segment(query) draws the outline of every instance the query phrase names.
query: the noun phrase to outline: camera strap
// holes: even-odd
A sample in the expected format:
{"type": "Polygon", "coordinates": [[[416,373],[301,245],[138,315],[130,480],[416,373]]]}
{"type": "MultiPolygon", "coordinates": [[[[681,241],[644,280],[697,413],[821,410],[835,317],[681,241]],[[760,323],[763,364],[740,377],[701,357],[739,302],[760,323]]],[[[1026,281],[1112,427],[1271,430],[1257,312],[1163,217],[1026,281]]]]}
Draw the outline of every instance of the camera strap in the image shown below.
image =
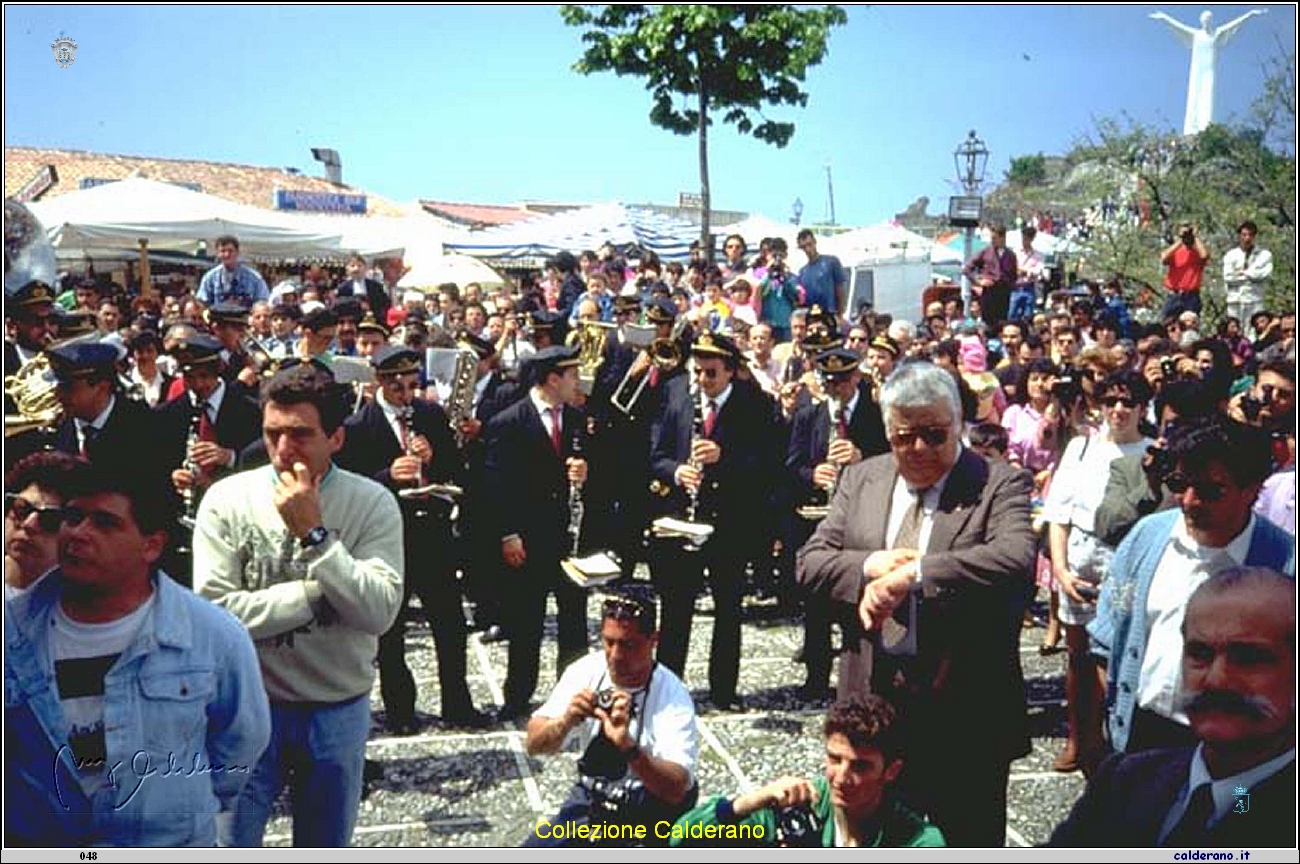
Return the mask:
{"type": "MultiPolygon", "coordinates": [[[[641,704],[638,711],[636,704],[636,694],[631,694],[633,701],[633,709],[628,721],[637,720],[637,730],[635,738],[635,745],[639,748],[646,723],[646,710],[655,675],[659,664],[655,660],[645,687],[641,691],[641,704]]],[[[602,671],[595,690],[599,694],[608,678],[608,668],[602,671]]]]}

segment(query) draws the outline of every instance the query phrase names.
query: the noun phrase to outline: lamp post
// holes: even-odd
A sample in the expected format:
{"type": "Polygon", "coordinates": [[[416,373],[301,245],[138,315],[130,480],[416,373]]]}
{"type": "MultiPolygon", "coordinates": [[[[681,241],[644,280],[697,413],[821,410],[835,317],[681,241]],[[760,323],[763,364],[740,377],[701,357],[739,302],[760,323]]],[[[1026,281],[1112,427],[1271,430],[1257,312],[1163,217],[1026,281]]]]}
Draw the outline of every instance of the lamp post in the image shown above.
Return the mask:
{"type": "MultiPolygon", "coordinates": [[[[972,254],[973,234],[982,212],[982,199],[977,195],[983,182],[989,154],[984,143],[972,129],[966,138],[953,153],[958,181],[962,184],[966,199],[959,209],[963,211],[961,222],[964,226],[964,263],[969,262],[972,254]]],[[[963,269],[961,280],[961,293],[964,311],[969,314],[971,290],[970,282],[963,269]]],[[[950,222],[953,218],[954,207],[950,201],[950,222]]]]}
{"type": "Polygon", "coordinates": [[[797,197],[792,205],[792,222],[795,226],[799,226],[801,222],[801,218],[804,207],[803,203],[800,198],[797,197]]]}

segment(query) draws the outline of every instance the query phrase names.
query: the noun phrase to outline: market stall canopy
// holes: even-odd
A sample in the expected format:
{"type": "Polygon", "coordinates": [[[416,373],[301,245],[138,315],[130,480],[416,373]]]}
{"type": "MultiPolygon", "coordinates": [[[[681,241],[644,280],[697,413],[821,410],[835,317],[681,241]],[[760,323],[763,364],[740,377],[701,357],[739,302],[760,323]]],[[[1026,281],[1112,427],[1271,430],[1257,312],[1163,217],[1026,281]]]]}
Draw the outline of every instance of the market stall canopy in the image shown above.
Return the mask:
{"type": "Polygon", "coordinates": [[[241,252],[250,256],[287,257],[337,254],[341,239],[337,233],[327,234],[296,227],[285,215],[234,202],[167,183],[133,177],[33,203],[30,208],[46,228],[56,248],[135,248],[143,238],[150,248],[193,253],[201,240],[211,249],[216,238],[228,233],[239,238],[241,252]]]}
{"type": "Polygon", "coordinates": [[[688,221],[647,210],[625,206],[619,203],[608,203],[534,218],[470,234],[466,239],[446,243],[447,249],[506,266],[537,266],[545,259],[561,251],[568,251],[576,254],[584,250],[597,251],[606,241],[618,246],[634,243],[657,254],[662,261],[686,261],[689,257],[689,245],[699,237],[699,228],[688,221]]]}
{"type": "Polygon", "coordinates": [[[869,260],[897,259],[912,260],[928,258],[931,265],[960,262],[960,254],[923,236],[892,222],[886,222],[855,229],[832,237],[819,240],[819,250],[828,254],[834,254],[847,266],[869,260]]]}
{"type": "Polygon", "coordinates": [[[453,253],[436,258],[423,259],[416,262],[397,284],[400,289],[410,288],[428,292],[435,291],[440,284],[453,283],[462,288],[469,283],[477,283],[485,287],[502,286],[508,283],[496,271],[481,261],[467,255],[453,253]]]}
{"type": "Polygon", "coordinates": [[[370,216],[323,214],[287,213],[288,224],[313,233],[339,236],[339,251],[342,256],[358,253],[369,259],[405,257],[409,264],[412,259],[442,257],[443,243],[454,235],[443,225],[419,208],[415,208],[406,216],[370,216]]]}

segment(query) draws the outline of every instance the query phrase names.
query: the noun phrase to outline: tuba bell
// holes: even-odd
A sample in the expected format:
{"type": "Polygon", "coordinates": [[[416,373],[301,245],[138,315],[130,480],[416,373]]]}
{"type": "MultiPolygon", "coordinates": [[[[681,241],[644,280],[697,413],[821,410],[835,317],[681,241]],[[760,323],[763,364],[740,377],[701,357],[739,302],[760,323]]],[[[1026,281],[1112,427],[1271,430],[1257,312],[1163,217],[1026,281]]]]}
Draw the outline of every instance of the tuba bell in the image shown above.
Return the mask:
{"type": "Polygon", "coordinates": [[[42,353],[26,362],[14,375],[4,377],[4,390],[18,408],[18,415],[5,415],[5,438],[40,429],[52,431],[58,426],[62,416],[62,405],[57,396],[57,383],[46,354],[42,353]]]}
{"type": "Polygon", "coordinates": [[[605,357],[605,349],[609,332],[617,329],[615,324],[598,321],[584,321],[578,321],[578,326],[568,334],[565,341],[566,347],[571,347],[576,343],[579,347],[579,376],[580,388],[584,394],[590,395],[594,387],[596,375],[605,357]]]}

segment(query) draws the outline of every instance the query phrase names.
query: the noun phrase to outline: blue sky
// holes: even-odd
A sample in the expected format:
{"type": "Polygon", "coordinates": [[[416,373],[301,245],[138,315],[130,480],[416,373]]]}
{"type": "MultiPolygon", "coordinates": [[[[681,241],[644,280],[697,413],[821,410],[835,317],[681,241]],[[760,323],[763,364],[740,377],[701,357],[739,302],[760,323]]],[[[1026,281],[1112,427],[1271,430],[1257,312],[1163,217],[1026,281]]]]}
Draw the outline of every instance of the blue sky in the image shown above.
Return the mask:
{"type": "MultiPolygon", "coordinates": [[[[675,202],[678,191],[699,191],[696,140],[657,129],[648,122],[649,99],[638,79],[573,74],[570,67],[581,53],[580,31],[562,25],[556,7],[8,6],[4,9],[5,144],[292,167],[320,175],[308,148],[328,146],[341,152],[345,182],[403,202],[416,197],[488,203],[526,200],[675,202]],[[64,70],[54,62],[51,44],[63,33],[79,43],[75,63],[64,70]]],[[[1127,116],[1169,129],[1181,128],[1190,55],[1169,30],[1146,16],[1159,8],[1190,25],[1208,8],[1219,26],[1246,11],[1249,5],[1157,6],[848,6],[849,23],[832,34],[828,58],[808,75],[809,106],[771,113],[798,124],[792,144],[780,150],[716,124],[711,131],[711,179],[715,208],[755,211],[788,220],[794,199],[803,199],[805,222],[827,217],[826,164],[832,166],[837,222],[862,225],[887,218],[924,193],[937,213],[955,185],[952,152],[973,127],[992,152],[988,177],[1000,179],[1013,155],[1063,152],[1101,118],[1127,116]]],[[[1296,43],[1295,7],[1276,5],[1246,24],[1219,57],[1216,120],[1240,118],[1261,89],[1263,63],[1296,43]]]]}

